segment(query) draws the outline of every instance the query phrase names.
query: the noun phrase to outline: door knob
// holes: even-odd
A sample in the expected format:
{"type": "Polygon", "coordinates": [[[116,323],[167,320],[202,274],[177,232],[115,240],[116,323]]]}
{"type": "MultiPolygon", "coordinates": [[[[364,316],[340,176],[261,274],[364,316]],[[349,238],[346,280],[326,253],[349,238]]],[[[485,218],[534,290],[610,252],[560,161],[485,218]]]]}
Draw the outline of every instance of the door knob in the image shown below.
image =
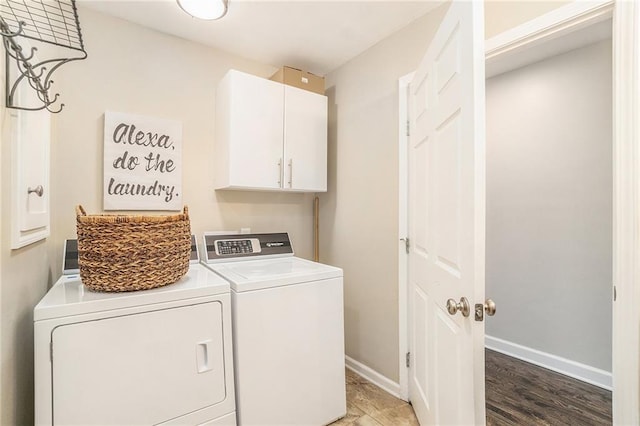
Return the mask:
{"type": "Polygon", "coordinates": [[[494,301],[490,299],[486,299],[485,303],[484,304],[484,310],[486,314],[486,315],[491,316],[495,315],[496,311],[496,305],[494,301]]]}
{"type": "Polygon", "coordinates": [[[465,297],[461,297],[459,302],[457,302],[453,299],[448,299],[446,304],[447,310],[451,315],[455,315],[459,310],[464,317],[468,317],[470,313],[470,306],[468,301],[465,297]]]}
{"type": "Polygon", "coordinates": [[[495,315],[496,311],[496,305],[494,301],[490,299],[486,299],[484,304],[476,304],[474,309],[475,313],[475,321],[483,321],[485,312],[487,316],[491,316],[495,315]]]}
{"type": "Polygon", "coordinates": [[[39,185],[35,188],[28,187],[28,191],[27,192],[28,194],[35,193],[38,197],[42,197],[44,193],[44,190],[42,185],[39,185]]]}

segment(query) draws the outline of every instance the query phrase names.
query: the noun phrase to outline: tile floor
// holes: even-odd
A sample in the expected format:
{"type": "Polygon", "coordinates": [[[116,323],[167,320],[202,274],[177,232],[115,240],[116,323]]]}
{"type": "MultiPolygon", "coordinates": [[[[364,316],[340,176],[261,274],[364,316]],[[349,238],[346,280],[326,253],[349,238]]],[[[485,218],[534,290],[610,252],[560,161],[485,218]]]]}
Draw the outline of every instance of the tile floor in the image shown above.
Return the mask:
{"type": "Polygon", "coordinates": [[[346,374],[347,415],[329,426],[419,426],[411,405],[389,394],[358,375],[347,369],[346,374]]]}

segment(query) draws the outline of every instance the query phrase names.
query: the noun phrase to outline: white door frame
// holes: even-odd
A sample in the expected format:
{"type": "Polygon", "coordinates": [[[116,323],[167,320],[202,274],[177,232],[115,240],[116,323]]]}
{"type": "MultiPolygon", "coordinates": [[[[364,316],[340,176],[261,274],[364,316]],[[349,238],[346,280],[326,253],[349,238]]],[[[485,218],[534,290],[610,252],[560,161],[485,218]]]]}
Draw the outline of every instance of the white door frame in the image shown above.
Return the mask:
{"type": "Polygon", "coordinates": [[[613,312],[613,414],[614,424],[640,424],[640,418],[640,320],[640,237],[639,233],[640,203],[640,124],[638,120],[640,113],[640,5],[635,2],[617,1],[614,14],[613,49],[613,80],[614,84],[613,101],[614,120],[613,151],[614,176],[613,257],[613,281],[617,294],[613,312]]]}
{"type": "MultiPolygon", "coordinates": [[[[506,54],[524,50],[538,43],[559,37],[609,18],[613,14],[613,156],[614,187],[613,238],[613,281],[617,294],[613,312],[613,424],[640,424],[640,308],[640,123],[637,119],[640,113],[640,5],[632,1],[600,1],[596,2],[573,2],[486,41],[486,56],[488,60],[506,54]]],[[[410,74],[399,79],[399,237],[408,237],[407,218],[408,209],[407,188],[407,88],[412,78],[410,74]]],[[[408,369],[405,362],[405,355],[409,350],[408,327],[407,257],[404,241],[399,241],[399,373],[400,396],[408,400],[408,369]]]]}
{"type": "Polygon", "coordinates": [[[400,243],[398,247],[399,293],[399,358],[400,362],[399,387],[399,397],[406,401],[409,401],[409,373],[407,365],[407,354],[409,350],[409,333],[408,320],[410,313],[408,301],[408,265],[409,255],[406,250],[407,244],[404,239],[408,238],[408,152],[409,127],[408,104],[409,95],[408,88],[416,72],[412,72],[400,78],[398,83],[399,97],[399,130],[398,134],[400,171],[399,176],[399,218],[398,216],[400,243]]]}

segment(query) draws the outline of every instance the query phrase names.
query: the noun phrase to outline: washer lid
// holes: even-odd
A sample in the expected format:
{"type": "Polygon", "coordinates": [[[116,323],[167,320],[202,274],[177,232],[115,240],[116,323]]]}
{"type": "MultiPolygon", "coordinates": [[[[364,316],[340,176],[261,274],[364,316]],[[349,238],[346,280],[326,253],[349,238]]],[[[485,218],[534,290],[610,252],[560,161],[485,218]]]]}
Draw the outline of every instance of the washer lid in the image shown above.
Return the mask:
{"type": "Polygon", "coordinates": [[[309,282],[333,278],[339,278],[343,277],[343,271],[339,268],[294,257],[257,260],[250,260],[206,265],[221,275],[230,282],[231,289],[237,292],[241,292],[275,287],[309,282]]]}
{"type": "Polygon", "coordinates": [[[78,275],[62,276],[37,305],[34,309],[34,321],[125,308],[215,295],[229,292],[229,283],[200,264],[191,264],[188,273],[176,283],[154,289],[129,292],[110,293],[92,292],[83,285],[78,275]]]}

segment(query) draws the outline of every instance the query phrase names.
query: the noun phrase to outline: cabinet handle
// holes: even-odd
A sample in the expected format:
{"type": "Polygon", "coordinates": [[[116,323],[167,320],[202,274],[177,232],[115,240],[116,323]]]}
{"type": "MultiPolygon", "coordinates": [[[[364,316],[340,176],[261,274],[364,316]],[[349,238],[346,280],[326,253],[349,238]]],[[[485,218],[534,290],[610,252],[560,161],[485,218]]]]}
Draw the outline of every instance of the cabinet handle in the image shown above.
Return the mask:
{"type": "Polygon", "coordinates": [[[279,168],[278,177],[278,186],[281,187],[282,185],[282,158],[280,158],[277,164],[279,168]]]}
{"type": "Polygon", "coordinates": [[[289,178],[288,182],[289,188],[292,188],[293,172],[293,163],[292,159],[290,159],[288,164],[289,168],[289,178]]]}

